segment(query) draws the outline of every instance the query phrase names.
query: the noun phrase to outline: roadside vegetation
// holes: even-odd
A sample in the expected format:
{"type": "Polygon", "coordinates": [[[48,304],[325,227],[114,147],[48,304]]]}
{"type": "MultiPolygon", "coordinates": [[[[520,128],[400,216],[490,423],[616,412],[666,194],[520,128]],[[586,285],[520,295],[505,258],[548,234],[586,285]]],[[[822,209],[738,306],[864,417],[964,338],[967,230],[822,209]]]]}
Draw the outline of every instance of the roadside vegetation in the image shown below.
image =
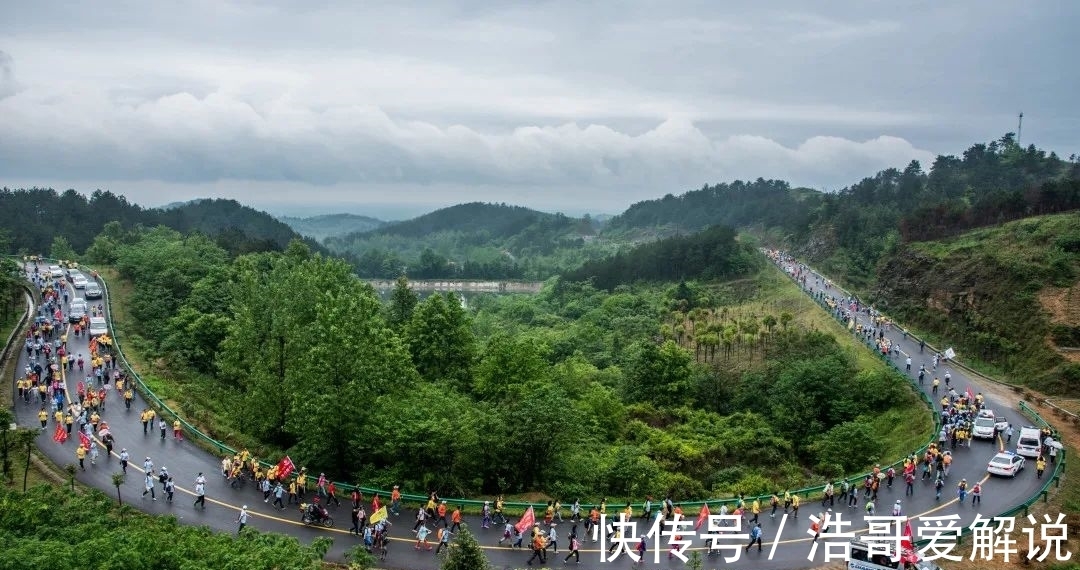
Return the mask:
{"type": "Polygon", "coordinates": [[[296,241],[282,253],[250,254],[232,258],[207,238],[159,228],[98,237],[89,248],[90,257],[111,260],[118,336],[153,390],[215,437],[252,449],[265,458],[287,451],[298,464],[369,486],[428,490],[459,496],[537,492],[563,498],[674,496],[680,499],[773,491],[822,482],[897,457],[922,443],[930,428],[930,416],[899,375],[858,347],[851,336],[811,303],[799,304],[797,289],[727,230],[639,246],[612,266],[592,265],[599,273],[616,267],[628,272],[607,278],[610,292],[585,281],[553,279],[539,295],[478,295],[467,312],[454,294],[435,294],[421,301],[402,279],[386,305],[340,261],[323,258],[296,241]],[[689,268],[710,279],[679,281],[689,268]]]}
{"type": "Polygon", "coordinates": [[[326,537],[316,538],[310,546],[302,545],[298,539],[280,534],[265,534],[246,528],[240,537],[206,528],[180,524],[175,517],[145,515],[127,506],[117,506],[116,498],[95,490],[72,494],[67,488],[40,485],[23,492],[0,486],[0,504],[4,505],[0,521],[0,570],[55,567],[74,568],[89,565],[96,567],[155,570],[173,568],[218,570],[224,568],[265,568],[320,569],[325,567],[322,560],[332,541],[326,537]]]}

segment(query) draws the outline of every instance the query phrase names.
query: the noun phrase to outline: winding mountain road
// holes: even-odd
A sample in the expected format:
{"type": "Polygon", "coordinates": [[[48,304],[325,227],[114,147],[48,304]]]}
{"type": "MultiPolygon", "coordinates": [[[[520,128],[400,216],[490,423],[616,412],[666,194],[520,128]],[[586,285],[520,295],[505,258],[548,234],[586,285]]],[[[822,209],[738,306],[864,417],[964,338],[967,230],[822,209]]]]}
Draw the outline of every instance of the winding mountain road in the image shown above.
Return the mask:
{"type": "MultiPolygon", "coordinates": [[[[116,440],[115,453],[126,447],[131,455],[127,478],[119,490],[124,502],[148,513],[174,516],[183,524],[204,525],[220,531],[236,533],[239,508],[247,504],[251,517],[247,525],[261,531],[291,534],[306,542],[318,536],[329,535],[335,540],[327,558],[343,561],[345,552],[360,541],[349,533],[349,507],[346,499],[341,507],[329,507],[337,523],[336,529],[317,529],[302,525],[295,505],[281,511],[264,502],[252,483],[234,490],[220,474],[220,460],[185,440],[175,440],[170,429],[163,440],[155,428],[145,435],[138,415],[147,404],[138,394],[130,410],[124,408],[122,398],[112,389],[102,418],[108,422],[116,440]],[[150,457],[156,468],[166,467],[175,479],[177,493],[174,504],[165,501],[159,484],[156,501],[142,496],[143,480],[141,466],[145,457],[150,457]],[[206,509],[193,508],[195,478],[200,471],[207,476],[206,509]]],[[[959,514],[961,526],[970,524],[977,512],[990,517],[1028,499],[1039,487],[1032,462],[1015,480],[987,478],[986,465],[998,444],[976,440],[970,449],[962,446],[954,452],[955,461],[941,501],[935,501],[931,482],[916,481],[914,496],[904,497],[904,484],[900,477],[892,489],[881,488],[877,514],[887,514],[896,499],[903,499],[904,513],[917,520],[921,516],[959,514]],[[970,483],[984,480],[982,506],[958,505],[954,486],[963,477],[970,483]]],[[[762,516],[764,552],[746,552],[738,565],[743,568],[793,569],[821,565],[823,553],[820,548],[813,563],[806,558],[811,548],[808,516],[822,510],[818,500],[806,499],[798,520],[788,519],[780,536],[776,536],[783,517],[770,518],[764,505],[762,516]],[[769,558],[770,545],[779,538],[771,562],[769,558]]],[[[431,552],[414,550],[412,529],[416,504],[407,504],[399,517],[392,516],[391,545],[383,567],[422,570],[437,569],[442,561],[431,552]]],[[[523,568],[531,552],[497,545],[502,529],[481,529],[478,518],[466,515],[465,522],[473,530],[495,569],[523,568]]],[[[77,472],[77,480],[115,496],[111,475],[120,471],[118,456],[107,457],[103,454],[94,466],[87,459],[86,470],[77,472]]],[[[52,420],[38,438],[38,446],[56,465],[76,464],[77,435],[61,445],[52,440],[54,425],[52,420]]],[[[602,562],[599,546],[585,539],[578,568],[630,567],[625,555],[612,562],[602,562]]],[[[920,354],[918,344],[895,331],[890,335],[913,360],[913,375],[923,361],[930,369],[930,354],[920,354]]],[[[30,405],[19,401],[14,406],[19,426],[39,426],[36,415],[41,406],[34,400],[30,405]]],[[[1017,427],[1027,422],[1011,403],[990,397],[987,405],[1004,414],[1017,427]]],[[[834,510],[855,523],[846,530],[864,530],[861,496],[858,510],[849,510],[838,502],[834,510]]],[[[562,566],[570,523],[560,524],[559,555],[549,553],[547,566],[562,566]]],[[[979,380],[967,376],[962,370],[951,368],[953,384],[961,392],[969,385],[974,392],[980,391],[979,380]]],[[[666,549],[658,565],[648,556],[647,566],[655,568],[683,568],[685,563],[667,558],[666,549]]],[[[68,336],[71,353],[88,355],[87,339],[68,336]]],[[[19,342],[17,375],[27,363],[26,353],[19,342]]],[[[693,540],[692,549],[704,550],[705,541],[685,532],[693,540]]],[[[77,378],[67,377],[68,393],[73,395],[77,378]]],[[[720,558],[707,558],[706,567],[721,565],[720,558]]],[[[68,294],[83,295],[68,285],[68,294]]],[[[816,288],[810,278],[807,293],[816,288]]],[[[924,389],[930,391],[929,378],[924,389]]]]}

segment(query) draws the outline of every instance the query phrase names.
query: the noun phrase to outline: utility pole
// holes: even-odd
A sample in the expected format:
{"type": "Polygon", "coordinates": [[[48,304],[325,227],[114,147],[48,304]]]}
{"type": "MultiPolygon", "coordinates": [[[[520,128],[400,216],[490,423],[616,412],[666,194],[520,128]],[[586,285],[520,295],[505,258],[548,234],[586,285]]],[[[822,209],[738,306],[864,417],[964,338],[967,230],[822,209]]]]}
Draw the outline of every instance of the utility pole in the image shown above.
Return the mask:
{"type": "Polygon", "coordinates": [[[1017,134],[1017,145],[1020,146],[1021,137],[1022,131],[1022,126],[1023,112],[1020,112],[1019,114],[1017,134]]]}

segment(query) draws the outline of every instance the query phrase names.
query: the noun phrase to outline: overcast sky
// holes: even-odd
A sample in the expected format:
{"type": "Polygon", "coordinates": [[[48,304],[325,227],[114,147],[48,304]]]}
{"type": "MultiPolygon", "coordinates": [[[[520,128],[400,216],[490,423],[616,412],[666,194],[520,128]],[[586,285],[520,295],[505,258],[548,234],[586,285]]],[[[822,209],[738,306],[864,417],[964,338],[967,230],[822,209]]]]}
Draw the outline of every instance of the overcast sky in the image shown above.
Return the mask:
{"type": "Polygon", "coordinates": [[[835,190],[883,168],[918,159],[928,168],[935,154],[959,154],[968,146],[1015,130],[1018,111],[1026,113],[1022,139],[1065,155],[1080,151],[1080,74],[1077,63],[1080,2],[989,0],[977,2],[487,2],[481,1],[404,3],[298,0],[254,3],[217,0],[65,2],[0,0],[0,185],[113,190],[147,206],[200,197],[230,197],[277,213],[305,206],[303,213],[351,211],[393,217],[469,200],[498,201],[569,212],[619,212],[632,202],[739,178],[784,178],[797,185],[835,190]]]}

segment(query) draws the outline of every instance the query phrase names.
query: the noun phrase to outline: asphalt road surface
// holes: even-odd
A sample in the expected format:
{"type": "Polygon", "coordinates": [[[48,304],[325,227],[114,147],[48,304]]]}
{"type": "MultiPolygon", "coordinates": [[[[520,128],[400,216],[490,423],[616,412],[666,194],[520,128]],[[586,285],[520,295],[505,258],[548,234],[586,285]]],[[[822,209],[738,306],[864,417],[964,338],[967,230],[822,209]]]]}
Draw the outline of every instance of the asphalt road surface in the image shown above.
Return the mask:
{"type": "MultiPolygon", "coordinates": [[[[347,499],[341,507],[329,506],[337,528],[318,529],[302,525],[296,505],[281,510],[264,501],[252,482],[234,490],[220,474],[220,459],[186,441],[173,439],[171,426],[163,440],[155,428],[145,435],[138,414],[147,405],[138,394],[130,410],[125,409],[121,396],[111,389],[102,418],[108,422],[116,441],[115,453],[126,447],[131,455],[127,478],[119,491],[124,502],[148,513],[174,516],[183,524],[204,525],[223,532],[236,533],[238,511],[247,504],[251,517],[247,526],[263,531],[291,534],[308,543],[313,537],[329,535],[335,540],[327,558],[342,561],[347,550],[359,544],[359,538],[348,533],[350,511],[347,499]],[[157,501],[143,495],[142,462],[149,456],[157,469],[166,466],[177,484],[174,503],[166,502],[160,483],[156,488],[157,501]],[[206,509],[193,508],[195,478],[200,471],[207,476],[206,509]]],[[[1033,462],[1014,480],[987,477],[986,465],[997,449],[997,443],[975,440],[971,448],[959,447],[941,500],[936,502],[932,482],[916,481],[914,496],[905,497],[903,480],[898,477],[892,489],[882,487],[877,504],[879,515],[888,515],[895,500],[903,499],[903,513],[914,519],[912,525],[917,528],[920,517],[959,514],[961,526],[970,525],[977,512],[989,517],[1025,500],[1039,488],[1033,462]],[[983,480],[982,506],[957,503],[955,485],[963,477],[970,483],[983,480]]],[[[765,499],[762,516],[764,551],[745,553],[736,565],[742,568],[795,569],[823,564],[823,548],[818,549],[814,561],[807,560],[813,543],[808,533],[810,515],[824,510],[816,499],[804,500],[798,519],[787,518],[778,537],[783,518],[782,511],[770,519],[765,499]]],[[[423,570],[438,568],[442,560],[431,552],[414,550],[412,529],[416,504],[405,505],[400,516],[392,516],[391,543],[384,567],[423,570]]],[[[479,518],[466,516],[464,521],[476,535],[495,569],[524,568],[531,551],[498,545],[501,528],[481,529],[479,518]]],[[[86,459],[86,470],[77,473],[77,480],[116,496],[110,477],[121,470],[117,456],[107,457],[102,446],[102,455],[94,466],[86,459]]],[[[77,464],[75,452],[79,437],[75,436],[62,445],[51,440],[55,427],[50,416],[48,428],[39,435],[38,446],[56,465],[77,464]]],[[[579,568],[631,567],[625,553],[614,561],[602,562],[600,544],[586,538],[581,547],[579,568]]],[[[923,361],[930,370],[931,354],[920,354],[919,345],[895,331],[887,336],[900,343],[903,354],[898,358],[902,368],[905,355],[912,354],[914,375],[923,361]]],[[[16,401],[15,409],[19,426],[39,426],[36,415],[41,406],[33,400],[29,405],[16,401]]],[[[996,401],[988,396],[986,405],[1005,415],[1016,428],[1027,423],[1011,402],[996,401]]],[[[838,501],[833,510],[855,523],[844,530],[865,532],[861,496],[858,509],[849,510],[838,501]]],[[[559,554],[549,552],[547,566],[562,566],[571,523],[559,524],[559,554]]],[[[683,568],[686,564],[677,558],[668,559],[665,538],[658,564],[650,551],[645,565],[652,568],[683,568]]],[[[962,392],[969,385],[974,393],[980,391],[978,381],[951,367],[952,385],[962,392]]],[[[70,353],[88,355],[87,338],[69,336],[70,353]]],[[[692,549],[704,552],[706,541],[686,531],[683,537],[692,540],[692,549]]],[[[68,394],[74,395],[79,375],[77,366],[68,381],[68,394]]],[[[724,564],[720,557],[706,556],[706,568],[724,564]]],[[[19,340],[19,372],[27,362],[19,340]]],[[[929,393],[932,375],[927,378],[925,388],[929,393]]],[[[958,552],[966,557],[971,552],[961,547],[958,552]]],[[[810,278],[808,289],[819,289],[810,278]]],[[[649,540],[650,548],[655,548],[659,541],[649,540]]],[[[67,289],[80,297],[82,290],[67,289]]],[[[648,531],[641,523],[639,533],[648,531]]]]}

